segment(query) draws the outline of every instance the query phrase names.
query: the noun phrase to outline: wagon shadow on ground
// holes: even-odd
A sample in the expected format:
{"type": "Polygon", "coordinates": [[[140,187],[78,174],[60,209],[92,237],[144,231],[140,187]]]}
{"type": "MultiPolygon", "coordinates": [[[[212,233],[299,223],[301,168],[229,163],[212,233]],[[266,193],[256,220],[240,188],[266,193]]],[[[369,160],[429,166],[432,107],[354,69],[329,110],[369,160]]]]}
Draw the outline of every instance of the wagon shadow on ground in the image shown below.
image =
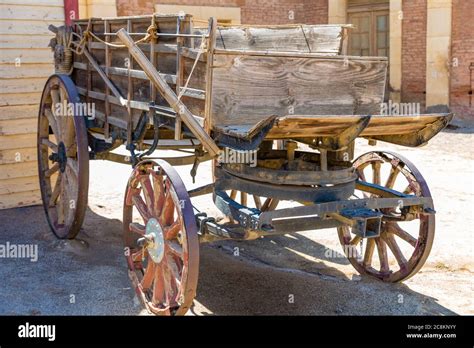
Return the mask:
{"type": "MultiPolygon", "coordinates": [[[[412,314],[451,315],[455,313],[437,303],[435,299],[416,292],[401,284],[386,284],[366,279],[355,281],[348,279],[344,273],[323,263],[325,247],[301,235],[295,235],[296,239],[285,236],[266,238],[248,242],[222,242],[201,246],[201,259],[198,292],[193,310],[197,315],[353,315],[412,314]],[[299,255],[313,251],[315,260],[308,260],[299,255]],[[239,245],[241,252],[239,257],[233,256],[234,245],[239,245]],[[274,255],[269,259],[261,258],[262,255],[274,255]]],[[[37,243],[39,251],[38,261],[33,264],[26,260],[1,259],[0,276],[4,281],[0,294],[5,300],[0,303],[0,314],[79,315],[136,315],[142,312],[141,306],[137,303],[127,275],[121,236],[122,224],[120,220],[104,216],[88,208],[85,223],[76,241],[57,240],[50,231],[45,219],[42,206],[0,211],[0,243],[37,243]]]]}
{"type": "Polygon", "coordinates": [[[346,258],[328,258],[328,250],[334,255],[341,251],[331,249],[300,234],[296,234],[289,236],[274,236],[246,242],[225,241],[201,246],[201,264],[199,286],[197,301],[213,313],[223,315],[246,315],[250,314],[261,315],[456,315],[456,313],[439,304],[436,299],[415,291],[405,284],[388,284],[363,276],[350,278],[338,268],[330,266],[326,261],[339,265],[350,265],[346,258]]]}

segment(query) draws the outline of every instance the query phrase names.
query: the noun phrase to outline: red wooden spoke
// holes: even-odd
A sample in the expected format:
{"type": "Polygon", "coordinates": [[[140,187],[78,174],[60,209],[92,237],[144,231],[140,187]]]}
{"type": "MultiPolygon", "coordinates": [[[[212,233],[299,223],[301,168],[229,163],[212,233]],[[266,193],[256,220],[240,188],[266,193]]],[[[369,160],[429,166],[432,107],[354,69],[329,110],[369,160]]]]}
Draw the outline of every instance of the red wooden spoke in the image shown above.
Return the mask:
{"type": "Polygon", "coordinates": [[[166,244],[170,253],[180,258],[183,258],[183,250],[180,244],[174,241],[166,241],[166,244]]]}
{"type": "Polygon", "coordinates": [[[140,182],[142,189],[143,194],[145,198],[145,201],[150,213],[152,214],[155,212],[154,207],[154,194],[152,186],[149,175],[147,174],[145,175],[139,175],[138,178],[140,182]]]}
{"type": "Polygon", "coordinates": [[[177,298],[179,291],[177,285],[176,279],[179,278],[179,272],[176,264],[173,259],[165,256],[163,260],[164,264],[163,270],[164,280],[164,285],[166,292],[166,301],[170,307],[178,305],[177,298]]]}
{"type": "Polygon", "coordinates": [[[169,240],[176,239],[176,236],[177,238],[179,232],[181,231],[182,227],[180,219],[174,221],[171,225],[164,228],[164,235],[166,240],[169,240]]]}
{"type": "Polygon", "coordinates": [[[126,193],[125,202],[126,205],[130,206],[133,204],[132,199],[133,196],[138,195],[141,193],[141,188],[136,188],[130,187],[127,191],[126,193]]]}
{"type": "Polygon", "coordinates": [[[174,215],[175,207],[172,196],[171,191],[167,191],[165,197],[165,201],[162,212],[161,211],[160,223],[164,226],[168,226],[172,224],[174,220],[174,215]]]}
{"type": "Polygon", "coordinates": [[[130,231],[138,234],[144,236],[146,232],[145,226],[142,225],[138,223],[130,223],[129,226],[130,231]]]}
{"type": "Polygon", "coordinates": [[[164,189],[163,176],[156,173],[156,172],[152,171],[151,173],[153,181],[154,193],[154,205],[155,215],[157,216],[161,216],[161,213],[165,199],[164,193],[164,189]]]}
{"type": "Polygon", "coordinates": [[[380,238],[375,238],[375,242],[377,247],[379,257],[380,265],[380,271],[383,273],[388,273],[389,271],[389,267],[387,250],[385,242],[380,238]]]}
{"type": "Polygon", "coordinates": [[[133,195],[135,196],[132,196],[132,201],[135,206],[139,212],[142,218],[143,218],[146,224],[151,217],[151,215],[146,205],[141,196],[137,195],[133,195]]]}
{"type": "Polygon", "coordinates": [[[156,264],[149,259],[143,278],[141,282],[141,285],[144,290],[147,290],[151,288],[153,280],[155,276],[155,272],[156,264]]]}
{"type": "Polygon", "coordinates": [[[386,243],[391,251],[400,267],[401,268],[405,268],[407,264],[407,261],[395,240],[395,239],[392,234],[388,233],[384,233],[382,238],[386,243]]]}
{"type": "Polygon", "coordinates": [[[418,240],[403,229],[395,222],[389,222],[391,223],[387,223],[387,231],[396,235],[414,247],[416,247],[418,240]]]}
{"type": "Polygon", "coordinates": [[[139,251],[136,251],[131,254],[131,258],[133,262],[141,261],[143,256],[143,250],[140,249],[139,251]]]}
{"type": "Polygon", "coordinates": [[[152,300],[153,304],[157,305],[161,305],[165,303],[166,299],[166,295],[164,282],[163,267],[158,266],[160,267],[155,267],[155,274],[153,288],[153,296],[152,300]]]}

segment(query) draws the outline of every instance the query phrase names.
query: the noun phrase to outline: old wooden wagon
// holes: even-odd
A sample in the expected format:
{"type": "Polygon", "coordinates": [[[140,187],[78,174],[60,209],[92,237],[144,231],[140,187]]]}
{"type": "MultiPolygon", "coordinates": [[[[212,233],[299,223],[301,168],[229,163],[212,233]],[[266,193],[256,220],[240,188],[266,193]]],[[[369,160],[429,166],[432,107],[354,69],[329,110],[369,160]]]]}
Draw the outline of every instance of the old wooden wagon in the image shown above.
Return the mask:
{"type": "Polygon", "coordinates": [[[427,259],[434,238],[435,210],[428,186],[416,167],[402,156],[389,152],[373,151],[353,160],[356,137],[414,147],[423,145],[448,124],[452,114],[381,114],[386,87],[387,59],[383,57],[357,57],[344,55],[349,27],[342,25],[300,25],[257,27],[242,26],[218,27],[214,18],[201,28],[194,24],[191,15],[155,15],[148,16],[77,20],[72,27],[50,28],[57,34],[51,45],[55,53],[56,74],[49,78],[43,92],[38,122],[38,161],[43,203],[50,227],[58,238],[74,238],[81,227],[87,206],[89,159],[104,159],[132,165],[133,169],[125,190],[123,210],[123,237],[129,274],[138,295],[148,310],[157,314],[184,314],[191,306],[196,292],[199,264],[199,243],[222,239],[248,240],[265,236],[336,227],[340,241],[349,260],[358,272],[389,282],[398,282],[413,276],[427,259]],[[213,184],[188,191],[173,166],[192,165],[191,175],[195,175],[198,163],[213,159],[213,184]],[[228,217],[219,221],[195,210],[190,198],[210,193],[217,207],[228,217]],[[155,158],[155,150],[182,151],[183,157],[155,158]],[[111,152],[121,145],[126,145],[128,156],[111,152]],[[256,155],[254,162],[242,155],[256,155]]]}

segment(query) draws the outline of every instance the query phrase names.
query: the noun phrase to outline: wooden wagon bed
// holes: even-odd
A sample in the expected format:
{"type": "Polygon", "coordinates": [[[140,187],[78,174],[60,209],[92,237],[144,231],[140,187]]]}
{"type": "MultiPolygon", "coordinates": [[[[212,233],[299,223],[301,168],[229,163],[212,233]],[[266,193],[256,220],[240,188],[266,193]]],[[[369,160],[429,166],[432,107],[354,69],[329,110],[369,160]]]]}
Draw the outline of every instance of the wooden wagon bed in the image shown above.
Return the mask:
{"type": "MultiPolygon", "coordinates": [[[[176,111],[155,88],[146,72],[137,63],[116,35],[124,27],[135,41],[145,36],[151,23],[155,25],[157,34],[148,42],[136,44],[156,68],[159,74],[209,134],[222,145],[232,144],[226,138],[252,139],[257,134],[263,139],[262,134],[269,139],[301,139],[321,137],[336,137],[349,128],[359,128],[358,136],[387,141],[410,146],[417,146],[425,142],[445,126],[452,116],[448,114],[377,116],[385,97],[388,58],[382,57],[358,57],[345,55],[349,25],[294,25],[259,27],[245,26],[194,28],[192,16],[166,15],[102,18],[75,21],[82,31],[90,30],[95,36],[89,37],[87,45],[91,55],[96,62],[96,67],[83,55],[75,55],[72,75],[81,97],[96,104],[96,130],[108,137],[114,128],[128,132],[128,140],[132,142],[132,131],[138,127],[141,116],[151,108],[163,118],[162,126],[170,131],[175,140],[192,137],[192,132],[182,123],[176,111]],[[97,66],[102,69],[114,86],[117,93],[113,92],[97,71],[97,66]]],[[[154,123],[150,116],[148,124],[154,123]]]]}

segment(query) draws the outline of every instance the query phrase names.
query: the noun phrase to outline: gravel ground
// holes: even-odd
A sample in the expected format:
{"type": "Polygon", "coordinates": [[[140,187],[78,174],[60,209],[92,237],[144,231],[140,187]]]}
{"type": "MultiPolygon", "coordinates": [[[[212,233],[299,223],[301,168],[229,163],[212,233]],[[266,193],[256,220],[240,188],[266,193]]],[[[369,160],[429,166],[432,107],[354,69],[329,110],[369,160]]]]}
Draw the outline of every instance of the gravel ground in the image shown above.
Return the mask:
{"type": "MultiPolygon", "coordinates": [[[[429,145],[418,149],[411,149],[380,143],[374,148],[360,140],[356,148],[357,155],[375,149],[389,149],[401,153],[414,162],[429,184],[434,198],[437,215],[436,237],[430,257],[422,270],[414,277],[402,284],[386,284],[359,276],[345,258],[327,258],[327,251],[341,252],[336,230],[322,230],[261,239],[247,242],[228,241],[202,245],[198,293],[190,315],[260,315],[264,314],[327,315],[388,315],[392,314],[413,315],[441,315],[474,314],[472,296],[474,284],[473,270],[474,166],[472,129],[446,130],[435,137],[429,145]],[[240,255],[233,256],[237,246],[240,255]]],[[[121,241],[121,218],[123,193],[130,170],[128,166],[102,161],[91,162],[91,177],[89,207],[83,228],[75,241],[62,241],[55,239],[48,228],[42,207],[38,206],[0,211],[0,244],[37,244],[39,253],[37,263],[28,259],[0,258],[0,314],[63,315],[77,314],[82,315],[130,315],[145,314],[135,297],[127,275],[121,241]]],[[[209,195],[192,200],[196,207],[213,215],[218,215],[209,195]]],[[[201,185],[211,181],[210,163],[200,165],[196,181],[201,185]]],[[[180,167],[179,171],[188,188],[194,188],[189,173],[191,167],[180,167]]]]}

